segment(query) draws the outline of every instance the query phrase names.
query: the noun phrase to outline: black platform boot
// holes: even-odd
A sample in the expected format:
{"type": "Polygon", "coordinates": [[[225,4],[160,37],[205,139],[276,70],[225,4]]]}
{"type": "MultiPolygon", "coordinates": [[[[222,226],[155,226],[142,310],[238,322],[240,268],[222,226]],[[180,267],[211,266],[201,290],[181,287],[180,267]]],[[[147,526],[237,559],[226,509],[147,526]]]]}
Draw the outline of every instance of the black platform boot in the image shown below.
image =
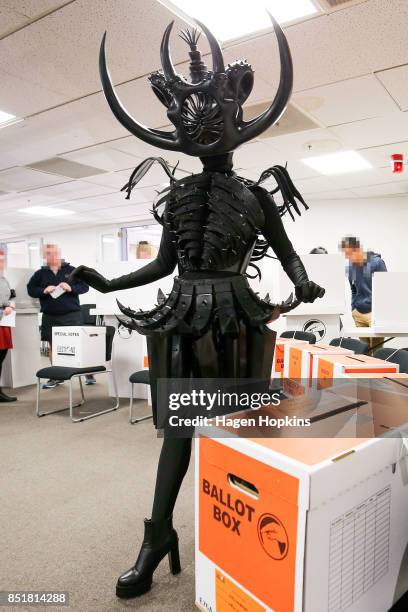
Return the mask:
{"type": "Polygon", "coordinates": [[[12,402],[17,401],[17,398],[12,396],[8,396],[0,387],[0,402],[12,402]]]}
{"type": "Polygon", "coordinates": [[[181,571],[178,546],[178,536],[172,525],[172,517],[164,520],[154,522],[145,518],[145,529],[144,538],[140,552],[134,567],[123,574],[119,577],[116,588],[116,595],[121,598],[131,598],[142,594],[150,590],[152,582],[153,574],[162,559],[168,554],[169,560],[170,570],[172,574],[177,574],[181,571]]]}

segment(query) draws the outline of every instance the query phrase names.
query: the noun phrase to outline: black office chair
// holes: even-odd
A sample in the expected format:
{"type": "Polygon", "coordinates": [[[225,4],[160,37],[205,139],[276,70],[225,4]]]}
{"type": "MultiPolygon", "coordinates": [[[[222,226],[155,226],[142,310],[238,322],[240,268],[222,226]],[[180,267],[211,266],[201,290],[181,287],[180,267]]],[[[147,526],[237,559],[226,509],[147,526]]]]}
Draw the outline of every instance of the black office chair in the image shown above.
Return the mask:
{"type": "Polygon", "coordinates": [[[81,309],[82,325],[91,326],[96,326],[97,322],[97,317],[96,315],[92,315],[90,314],[90,310],[96,308],[96,304],[81,304],[80,309],[81,309]]]}
{"type": "Polygon", "coordinates": [[[132,425],[139,422],[152,418],[153,415],[151,414],[141,417],[133,419],[133,411],[134,389],[134,384],[141,384],[150,385],[150,378],[149,369],[138,371],[131,374],[129,378],[129,382],[131,383],[131,389],[129,409],[129,421],[132,425]]]}
{"type": "Polygon", "coordinates": [[[316,337],[313,333],[295,330],[296,331],[286,331],[281,334],[280,337],[285,338],[291,338],[299,340],[307,341],[311,344],[315,344],[316,342],[316,337]]]}
{"type": "Polygon", "coordinates": [[[106,326],[106,350],[105,359],[108,364],[84,368],[53,366],[40,369],[36,374],[37,378],[37,392],[36,413],[38,417],[44,416],[62,411],[69,410],[70,416],[72,422],[80,422],[118,409],[120,405],[116,379],[113,364],[113,342],[116,329],[114,326],[106,326]],[[81,418],[74,418],[72,410],[86,403],[81,377],[88,375],[96,375],[103,373],[111,373],[116,401],[114,406],[81,418]],[[40,410],[40,399],[41,379],[53,379],[69,381],[69,406],[41,413],[40,410]],[[81,401],[74,405],[73,402],[73,395],[72,380],[78,377],[81,395],[81,401]]]}
{"type": "Polygon", "coordinates": [[[399,365],[399,373],[408,373],[408,351],[404,349],[399,349],[388,347],[390,348],[380,348],[375,351],[373,356],[380,359],[394,363],[399,365]]]}
{"type": "Polygon", "coordinates": [[[336,346],[351,350],[356,354],[361,354],[365,355],[368,354],[369,346],[366,342],[360,340],[355,338],[338,337],[331,340],[329,344],[332,346],[336,346]]]}

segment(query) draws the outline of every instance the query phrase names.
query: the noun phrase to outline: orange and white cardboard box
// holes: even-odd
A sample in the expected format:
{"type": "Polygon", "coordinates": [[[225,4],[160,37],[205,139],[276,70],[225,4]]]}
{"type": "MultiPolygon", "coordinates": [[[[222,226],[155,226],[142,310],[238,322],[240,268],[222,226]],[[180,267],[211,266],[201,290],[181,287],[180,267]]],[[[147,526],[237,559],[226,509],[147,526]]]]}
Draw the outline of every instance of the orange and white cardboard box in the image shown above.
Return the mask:
{"type": "Polygon", "coordinates": [[[313,370],[313,365],[316,358],[322,355],[354,355],[353,351],[342,347],[332,346],[327,344],[320,343],[316,344],[308,344],[304,346],[293,346],[289,345],[285,346],[284,371],[284,391],[292,395],[302,395],[312,386],[313,370]]]}
{"type": "Polygon", "coordinates": [[[282,337],[276,339],[274,356],[272,370],[272,379],[278,379],[283,378],[284,374],[284,369],[285,347],[289,345],[293,346],[309,344],[306,340],[297,340],[293,338],[280,338],[282,337]]]}
{"type": "Polygon", "coordinates": [[[408,589],[408,459],[404,439],[326,439],[247,439],[225,432],[225,437],[217,439],[206,437],[204,427],[196,443],[196,483],[195,487],[196,515],[196,605],[201,611],[222,612],[339,612],[386,612],[408,589]]]}
{"type": "Polygon", "coordinates": [[[53,365],[66,367],[83,368],[104,365],[106,358],[106,327],[88,326],[64,326],[62,327],[53,327],[52,332],[52,361],[53,365]]]}
{"type": "Polygon", "coordinates": [[[369,356],[365,355],[330,355],[324,356],[320,355],[313,361],[313,370],[312,377],[317,380],[317,388],[320,389],[331,387],[335,380],[349,374],[391,374],[399,372],[399,365],[369,356]]]}

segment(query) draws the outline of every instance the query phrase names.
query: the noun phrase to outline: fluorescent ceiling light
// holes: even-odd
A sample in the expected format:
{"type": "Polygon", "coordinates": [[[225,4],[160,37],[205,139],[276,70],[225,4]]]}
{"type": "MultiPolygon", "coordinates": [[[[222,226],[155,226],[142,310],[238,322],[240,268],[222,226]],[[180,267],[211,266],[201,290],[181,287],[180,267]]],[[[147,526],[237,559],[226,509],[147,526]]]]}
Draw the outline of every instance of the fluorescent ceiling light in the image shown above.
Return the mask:
{"type": "Polygon", "coordinates": [[[40,206],[31,206],[31,207],[19,209],[18,212],[34,215],[49,217],[57,217],[69,215],[75,212],[70,210],[65,209],[48,207],[40,206]]]}
{"type": "Polygon", "coordinates": [[[0,110],[0,124],[7,123],[8,123],[16,119],[17,117],[13,115],[6,112],[0,110]]]}
{"type": "Polygon", "coordinates": [[[243,37],[273,27],[266,11],[267,8],[279,23],[288,23],[317,13],[318,9],[312,0],[171,0],[159,0],[164,4],[182,17],[191,19],[195,18],[203,22],[214,34],[221,41],[228,41],[243,37]]]}
{"type": "Polygon", "coordinates": [[[333,175],[360,171],[372,168],[372,166],[362,155],[355,151],[351,150],[301,159],[302,162],[318,172],[325,175],[333,175]]]}
{"type": "Polygon", "coordinates": [[[19,122],[24,120],[21,118],[19,118],[14,115],[11,114],[0,110],[0,129],[19,122]]]}

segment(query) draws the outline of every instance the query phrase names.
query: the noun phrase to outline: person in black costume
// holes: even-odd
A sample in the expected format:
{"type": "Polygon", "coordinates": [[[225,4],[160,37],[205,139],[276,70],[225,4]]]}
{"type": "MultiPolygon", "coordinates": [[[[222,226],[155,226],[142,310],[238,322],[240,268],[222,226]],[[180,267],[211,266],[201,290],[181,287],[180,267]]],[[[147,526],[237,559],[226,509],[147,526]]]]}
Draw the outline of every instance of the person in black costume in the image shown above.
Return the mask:
{"type": "MultiPolygon", "coordinates": [[[[105,96],[115,116],[129,131],[149,144],[199,157],[204,165],[201,173],[177,180],[163,158],[148,158],[136,168],[125,187],[128,199],[133,188],[155,162],[160,164],[170,179],[170,186],[162,192],[153,207],[153,214],[164,229],[157,258],[140,270],[110,281],[91,268],[80,266],[72,274],[103,293],[142,286],[169,275],[178,267],[172,290],[153,310],[141,313],[118,304],[126,317],[121,319],[123,324],[147,336],[153,408],[156,412],[156,382],[158,378],[253,378],[269,380],[276,334],[265,323],[277,318],[284,309],[293,305],[273,305],[268,299],[262,300],[251,289],[247,280],[247,267],[262,258],[270,246],[295,286],[296,302],[312,302],[325,291],[309,279],[302,263],[287,236],[280,217],[284,214],[300,213],[298,201],[307,207],[283,166],[275,166],[264,171],[257,183],[239,176],[233,170],[232,151],[239,145],[257,136],[276,122],[284,111],[292,90],[293,72],[290,52],[285,36],[276,21],[271,17],[278,41],[281,63],[280,84],[271,106],[260,116],[247,122],[243,121],[242,106],[253,86],[253,70],[247,62],[239,61],[225,67],[221,48],[212,33],[201,23],[196,22],[209,41],[214,68],[207,69],[197,48],[199,33],[196,28],[180,33],[190,49],[190,81],[177,74],[170,58],[169,41],[172,23],[165,30],[161,47],[162,71],[153,73],[149,78],[154,92],[167,109],[167,115],[176,128],[172,133],[144,127],[128,114],[117,98],[107,69],[104,36],[100,54],[100,73],[105,96]],[[277,186],[271,193],[259,185],[270,176],[276,180],[277,186]],[[279,191],[284,203],[277,206],[272,196],[279,191]]],[[[172,525],[172,515],[179,489],[189,464],[192,439],[165,438],[160,457],[151,519],[145,521],[145,536],[136,564],[118,579],[116,592],[119,597],[132,597],[149,591],[156,566],[168,554],[172,573],[180,572],[177,535],[172,525]]]]}

